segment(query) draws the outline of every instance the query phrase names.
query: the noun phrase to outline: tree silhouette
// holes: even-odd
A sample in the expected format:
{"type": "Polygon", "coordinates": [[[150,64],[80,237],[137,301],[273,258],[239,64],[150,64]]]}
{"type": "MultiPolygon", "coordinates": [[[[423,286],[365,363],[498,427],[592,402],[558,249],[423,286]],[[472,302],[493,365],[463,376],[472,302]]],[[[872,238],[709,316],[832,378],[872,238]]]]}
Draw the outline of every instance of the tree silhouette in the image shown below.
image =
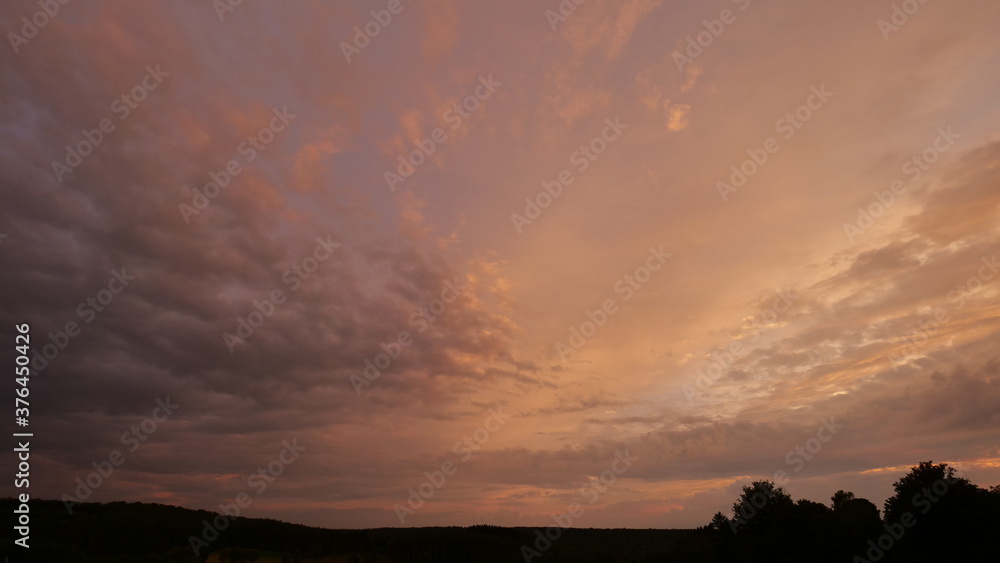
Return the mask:
{"type": "Polygon", "coordinates": [[[721,512],[717,512],[713,517],[710,524],[710,528],[717,531],[724,531],[728,533],[730,532],[730,522],[728,518],[723,514],[721,512]]]}
{"type": "Polygon", "coordinates": [[[733,517],[731,521],[731,525],[735,532],[743,528],[750,529],[765,529],[771,525],[791,508],[794,504],[790,496],[784,492],[783,488],[777,486],[771,481],[766,480],[762,481],[755,481],[751,485],[743,487],[743,492],[733,506],[733,517]]]}
{"type": "Polygon", "coordinates": [[[1000,511],[1000,496],[974,485],[968,479],[957,477],[955,469],[945,464],[934,464],[931,460],[916,465],[893,485],[895,494],[885,501],[885,529],[893,538],[891,549],[885,550],[891,561],[970,560],[996,557],[1000,552],[998,537],[998,515],[1000,511]]]}
{"type": "Polygon", "coordinates": [[[854,493],[842,490],[838,490],[831,498],[832,504],[832,509],[836,511],[843,508],[846,503],[855,499],[854,493]]]}
{"type": "Polygon", "coordinates": [[[837,554],[839,560],[849,560],[854,555],[864,551],[868,539],[879,535],[882,531],[882,521],[878,509],[875,504],[865,498],[858,498],[851,492],[839,490],[831,497],[832,505],[832,523],[833,533],[831,549],[837,554]]]}
{"type": "MultiPolygon", "coordinates": [[[[1000,485],[987,489],[974,485],[945,464],[925,462],[911,468],[897,479],[883,521],[875,504],[848,491],[838,490],[826,505],[803,499],[795,501],[773,482],[759,481],[742,488],[731,517],[720,511],[698,530],[564,529],[560,541],[534,563],[569,561],[580,563],[674,561],[680,563],[866,563],[978,561],[996,560],[1000,547],[1000,485]]],[[[210,560],[228,563],[253,561],[252,550],[274,554],[265,560],[292,563],[299,561],[352,561],[356,563],[403,561],[506,563],[523,559],[521,547],[537,541],[536,528],[504,528],[492,526],[399,529],[327,530],[263,519],[237,518],[210,560]]],[[[47,540],[32,546],[32,560],[83,563],[204,563],[210,552],[205,548],[197,557],[184,539],[215,513],[144,503],[80,503],[70,516],[61,501],[32,500],[33,532],[47,540]]],[[[0,530],[0,556],[15,555],[11,533],[0,530]]],[[[19,506],[14,498],[0,499],[0,509],[10,512],[19,506]]]]}
{"type": "Polygon", "coordinates": [[[816,563],[852,562],[865,563],[965,561],[997,560],[1000,549],[1000,485],[987,490],[974,485],[947,465],[923,461],[894,483],[894,495],[885,502],[885,521],[875,504],[848,491],[839,490],[832,495],[830,506],[804,499],[795,501],[771,481],[756,481],[745,487],[733,506],[733,518],[716,512],[709,524],[699,530],[711,543],[714,561],[753,563],[803,562],[816,563]]]}
{"type": "Polygon", "coordinates": [[[797,547],[790,544],[788,530],[794,519],[795,504],[789,495],[780,487],[768,480],[752,482],[749,486],[744,486],[741,494],[733,506],[733,517],[730,521],[730,526],[735,535],[736,552],[746,561],[763,561],[778,560],[788,556],[797,547]]]}
{"type": "Polygon", "coordinates": [[[906,475],[895,482],[893,486],[896,494],[886,500],[885,505],[885,521],[896,521],[900,519],[903,513],[915,511],[915,506],[919,505],[919,511],[926,513],[926,503],[937,504],[938,498],[946,495],[949,489],[974,487],[968,480],[955,477],[955,470],[946,464],[935,465],[932,461],[922,462],[912,468],[906,475]]]}

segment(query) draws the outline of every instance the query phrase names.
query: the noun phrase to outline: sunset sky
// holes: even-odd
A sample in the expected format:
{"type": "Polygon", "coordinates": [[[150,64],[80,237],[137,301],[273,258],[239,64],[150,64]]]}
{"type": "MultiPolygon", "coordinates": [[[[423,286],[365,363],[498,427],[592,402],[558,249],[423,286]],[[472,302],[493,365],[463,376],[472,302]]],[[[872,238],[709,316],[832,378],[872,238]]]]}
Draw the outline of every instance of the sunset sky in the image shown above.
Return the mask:
{"type": "MultiPolygon", "coordinates": [[[[784,472],[790,495],[826,503],[839,488],[881,504],[907,468],[921,461],[949,462],[980,486],[1000,483],[1000,36],[996,1],[586,0],[505,1],[407,0],[292,2],[210,2],[69,2],[50,17],[33,1],[2,4],[0,139],[0,281],[6,366],[13,365],[14,325],[30,324],[33,365],[30,420],[31,444],[31,498],[73,497],[96,468],[123,459],[86,500],[155,502],[213,510],[246,492],[253,501],[242,514],[334,528],[490,524],[540,527],[576,502],[585,508],[573,527],[698,527],[731,507],[743,485],[784,472]]],[[[0,495],[24,493],[5,478],[0,495]]],[[[4,407],[14,419],[12,381],[4,407]]]]}

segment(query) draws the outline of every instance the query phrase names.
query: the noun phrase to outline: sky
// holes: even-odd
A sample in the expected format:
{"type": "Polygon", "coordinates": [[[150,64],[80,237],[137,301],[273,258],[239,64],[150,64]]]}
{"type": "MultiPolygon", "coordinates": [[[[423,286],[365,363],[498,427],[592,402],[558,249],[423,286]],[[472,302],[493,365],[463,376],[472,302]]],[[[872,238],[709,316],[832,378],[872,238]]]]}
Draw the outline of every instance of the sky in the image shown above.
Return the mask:
{"type": "MultiPolygon", "coordinates": [[[[31,339],[30,417],[10,432],[31,432],[30,487],[0,486],[0,494],[73,501],[144,501],[213,510],[242,498],[241,514],[334,528],[459,525],[545,526],[576,502],[573,527],[685,528],[706,524],[717,510],[728,514],[744,484],[777,479],[792,496],[827,503],[839,488],[882,504],[895,480],[920,461],[948,462],[982,487],[1000,483],[1000,247],[1000,41],[997,2],[678,0],[275,2],[209,2],[68,2],[50,16],[32,1],[2,4],[0,139],[0,316],[8,344],[24,327],[31,339]]],[[[15,382],[9,383],[4,408],[14,417],[15,382]]]]}

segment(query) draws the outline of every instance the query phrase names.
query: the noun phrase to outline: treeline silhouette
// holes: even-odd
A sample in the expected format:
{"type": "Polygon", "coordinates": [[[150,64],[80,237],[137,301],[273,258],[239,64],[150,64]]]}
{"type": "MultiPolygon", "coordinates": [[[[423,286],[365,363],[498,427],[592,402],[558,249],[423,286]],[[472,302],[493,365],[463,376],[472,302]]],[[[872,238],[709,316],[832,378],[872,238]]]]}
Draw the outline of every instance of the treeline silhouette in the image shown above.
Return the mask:
{"type": "MultiPolygon", "coordinates": [[[[445,563],[542,562],[605,563],[702,562],[769,563],[994,561],[1000,553],[1000,485],[987,490],[959,477],[949,465],[924,462],[914,467],[894,484],[894,493],[880,510],[872,502],[845,491],[834,492],[829,506],[806,500],[794,500],[772,481],[757,481],[744,488],[729,514],[717,513],[708,524],[695,530],[565,529],[539,551],[539,529],[491,526],[333,530],[290,524],[270,519],[235,518],[198,557],[192,552],[187,538],[200,535],[206,521],[211,522],[218,513],[145,503],[82,503],[69,515],[60,501],[31,500],[31,554],[13,545],[12,527],[4,527],[0,535],[0,553],[12,562],[28,561],[96,563],[176,563],[254,561],[258,563],[445,563]]],[[[2,499],[0,508],[10,515],[16,505],[14,499],[2,499]]]]}
{"type": "Polygon", "coordinates": [[[916,466],[894,484],[894,494],[886,500],[881,515],[874,503],[842,490],[833,495],[829,506],[803,499],[795,501],[771,481],[759,481],[747,486],[734,504],[732,517],[717,512],[708,526],[698,529],[712,534],[715,562],[738,562],[885,562],[997,561],[1000,554],[1000,485],[987,490],[957,476],[954,468],[928,461],[916,466]]]}

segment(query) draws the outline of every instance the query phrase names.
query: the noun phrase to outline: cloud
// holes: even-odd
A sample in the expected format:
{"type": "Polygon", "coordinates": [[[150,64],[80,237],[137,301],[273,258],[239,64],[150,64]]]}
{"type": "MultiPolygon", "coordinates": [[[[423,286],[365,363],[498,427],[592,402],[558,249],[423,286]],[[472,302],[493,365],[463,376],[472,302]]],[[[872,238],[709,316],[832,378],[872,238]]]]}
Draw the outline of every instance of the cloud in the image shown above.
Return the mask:
{"type": "MultiPolygon", "coordinates": [[[[562,509],[624,448],[641,458],[580,525],[693,527],[730,507],[742,483],[791,468],[785,457],[831,417],[846,426],[794,475],[789,490],[823,502],[839,487],[878,498],[905,467],[927,457],[964,460],[982,484],[997,480],[999,277],[989,268],[996,253],[1000,145],[991,135],[999,118],[985,66],[1000,46],[989,32],[990,8],[950,10],[885,42],[873,25],[881,7],[810,5],[785,36],[766,33],[787,15],[763,5],[712,45],[712,56],[677,73],[669,49],[706,15],[656,1],[586,2],[553,33],[535,2],[464,6],[446,0],[407,7],[349,64],[339,50],[369,18],[368,7],[326,3],[240,7],[222,23],[207,6],[81,5],[60,14],[19,51],[0,54],[5,103],[0,108],[0,199],[2,321],[30,324],[36,351],[65,344],[32,381],[33,431],[49,437],[34,450],[39,497],[58,498],[110,454],[165,396],[180,405],[99,489],[91,500],[155,500],[209,509],[247,489],[247,477],[294,438],[309,449],[252,507],[251,514],[327,526],[385,526],[397,523],[392,508],[498,407],[513,415],[412,522],[430,525],[482,522],[535,526],[562,509]],[[382,174],[444,122],[444,112],[492,72],[503,85],[396,193],[387,189],[382,174]],[[837,93],[722,205],[715,187],[801,105],[811,85],[825,82],[837,93]],[[554,346],[612,297],[620,307],[568,362],[559,362],[554,346]],[[914,181],[899,167],[950,123],[963,137],[914,181]],[[842,228],[899,177],[907,189],[853,245],[842,228]],[[565,168],[574,178],[522,235],[509,222],[565,168]],[[60,183],[52,169],[106,117],[116,127],[60,183]],[[616,115],[629,127],[584,168],[570,157],[616,115]],[[122,119],[111,106],[156,64],[170,74],[122,119]],[[251,158],[241,149],[284,107],[297,117],[251,158]],[[736,344],[744,347],[689,404],[684,391],[736,344]],[[650,245],[673,252],[668,268],[647,279],[641,268],[650,245]],[[353,384],[381,354],[396,355],[358,395],[353,384]],[[258,317],[262,321],[230,351],[222,335],[258,317]],[[109,294],[115,270],[136,276],[123,291],[109,294]],[[797,296],[776,314],[776,292],[789,290],[797,296]],[[341,245],[320,261],[317,238],[341,245]],[[179,205],[200,207],[185,218],[179,205]],[[64,338],[70,321],[82,330],[64,338]]],[[[13,5],[0,8],[11,22],[24,15],[13,5]]]]}
{"type": "Polygon", "coordinates": [[[671,104],[670,100],[665,100],[664,104],[664,108],[667,114],[667,126],[669,130],[674,132],[684,130],[687,126],[689,122],[689,115],[692,109],[690,105],[686,104],[671,104]]]}

